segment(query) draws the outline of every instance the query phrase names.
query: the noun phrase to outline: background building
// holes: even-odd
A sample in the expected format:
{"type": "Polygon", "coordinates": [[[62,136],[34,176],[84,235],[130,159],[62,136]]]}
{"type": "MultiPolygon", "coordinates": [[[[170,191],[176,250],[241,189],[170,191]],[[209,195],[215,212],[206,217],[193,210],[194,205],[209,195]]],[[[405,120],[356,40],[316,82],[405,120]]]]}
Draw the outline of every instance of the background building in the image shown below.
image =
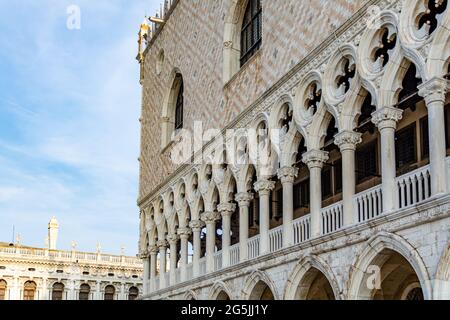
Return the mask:
{"type": "Polygon", "coordinates": [[[142,98],[140,176],[140,250],[144,263],[144,292],[148,299],[450,299],[450,174],[450,100],[449,96],[450,12],[447,1],[409,0],[334,0],[325,1],[271,0],[216,0],[194,1],[165,1],[165,10],[159,18],[141,26],[138,59],[141,65],[142,98]],[[194,133],[194,153],[188,162],[179,165],[170,160],[178,153],[186,131],[194,133]],[[201,122],[204,134],[207,129],[234,130],[234,134],[220,140],[215,133],[195,136],[196,121],[201,122]],[[250,129],[258,133],[253,141],[245,132],[250,129]],[[168,267],[157,270],[157,261],[168,267]],[[257,147],[256,157],[250,150],[257,147]],[[257,161],[267,156],[266,162],[257,161]]]}
{"type": "Polygon", "coordinates": [[[142,261],[135,257],[119,256],[103,254],[99,245],[95,254],[76,251],[76,244],[72,243],[72,251],[56,250],[59,224],[56,219],[52,218],[48,226],[47,248],[36,248],[24,246],[19,243],[14,244],[0,243],[0,300],[133,300],[141,296],[143,291],[142,284],[142,261]]]}

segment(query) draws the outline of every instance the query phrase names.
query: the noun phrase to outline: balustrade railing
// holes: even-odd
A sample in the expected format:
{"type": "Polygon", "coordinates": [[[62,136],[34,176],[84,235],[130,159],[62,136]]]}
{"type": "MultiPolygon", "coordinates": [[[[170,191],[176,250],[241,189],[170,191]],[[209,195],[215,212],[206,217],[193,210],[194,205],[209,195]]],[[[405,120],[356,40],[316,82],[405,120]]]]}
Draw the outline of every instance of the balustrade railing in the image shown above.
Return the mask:
{"type": "Polygon", "coordinates": [[[343,205],[342,201],[321,210],[321,214],[322,226],[322,234],[325,235],[337,231],[343,227],[343,205]]]}
{"type": "Polygon", "coordinates": [[[239,243],[230,247],[230,263],[231,265],[235,265],[239,263],[240,259],[240,245],[239,243]]]}
{"type": "Polygon", "coordinates": [[[382,190],[381,185],[372,188],[358,194],[354,198],[354,209],[356,217],[358,222],[364,222],[370,220],[379,216],[382,214],[382,190]]]}
{"type": "Polygon", "coordinates": [[[253,259],[259,256],[260,252],[260,236],[258,235],[248,240],[248,253],[249,259],[253,259]]]}
{"type": "Polygon", "coordinates": [[[193,278],[193,263],[191,263],[187,265],[186,269],[186,273],[187,281],[192,280],[193,278]]]}
{"type": "Polygon", "coordinates": [[[220,252],[216,252],[214,256],[214,270],[217,271],[221,270],[222,268],[222,251],[218,251],[220,252]]]}
{"type": "Polygon", "coordinates": [[[279,226],[279,227],[273,229],[269,231],[269,246],[270,252],[274,252],[279,250],[282,249],[283,245],[283,226],[279,226]]]}
{"type": "Polygon", "coordinates": [[[206,262],[206,257],[202,257],[204,258],[201,258],[199,264],[199,268],[200,276],[202,276],[206,274],[206,264],[207,260],[206,262]]]}
{"type": "Polygon", "coordinates": [[[309,214],[305,216],[295,220],[293,223],[294,233],[294,242],[295,244],[299,244],[306,241],[310,239],[311,231],[311,218],[309,214]]]}
{"type": "Polygon", "coordinates": [[[405,208],[410,206],[415,205],[426,200],[431,197],[431,185],[430,166],[425,167],[421,168],[397,178],[396,182],[398,193],[398,198],[399,208],[405,208]]]}

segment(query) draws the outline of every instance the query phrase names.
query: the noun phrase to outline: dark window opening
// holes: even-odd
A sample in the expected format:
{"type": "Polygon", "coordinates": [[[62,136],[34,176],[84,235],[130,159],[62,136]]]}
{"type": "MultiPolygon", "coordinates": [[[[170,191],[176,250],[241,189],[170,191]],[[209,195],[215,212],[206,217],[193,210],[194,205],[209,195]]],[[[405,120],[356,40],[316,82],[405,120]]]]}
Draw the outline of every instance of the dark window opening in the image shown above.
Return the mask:
{"type": "Polygon", "coordinates": [[[310,203],[310,184],[309,179],[308,179],[294,185],[293,194],[294,210],[301,209],[309,209],[310,203]]]}
{"type": "Polygon", "coordinates": [[[336,123],[334,117],[332,117],[332,118],[327,129],[325,140],[324,149],[325,151],[330,152],[334,150],[339,150],[338,146],[334,143],[334,138],[335,136],[338,132],[338,128],[336,127],[336,123]]]}
{"type": "Polygon", "coordinates": [[[361,110],[361,114],[358,119],[358,126],[355,131],[361,133],[369,132],[371,134],[375,133],[375,126],[372,121],[372,114],[376,111],[376,107],[372,104],[372,97],[370,93],[368,93],[363,103],[361,110]]]}
{"type": "Polygon", "coordinates": [[[177,78],[179,82],[179,88],[177,96],[176,104],[175,109],[175,130],[179,130],[183,128],[183,122],[184,102],[184,84],[181,75],[177,75],[177,78]]]}
{"type": "Polygon", "coordinates": [[[339,76],[337,80],[337,84],[338,88],[341,88],[341,86],[344,86],[344,94],[347,93],[350,88],[352,79],[353,79],[356,73],[356,66],[354,63],[350,65],[350,60],[348,59],[347,58],[344,66],[343,75],[339,76]]]}
{"type": "Polygon", "coordinates": [[[53,285],[52,296],[52,300],[61,300],[63,299],[64,285],[65,284],[60,283],[56,283],[53,285]]]}
{"type": "Polygon", "coordinates": [[[312,109],[311,115],[314,115],[317,111],[319,107],[322,97],[322,90],[318,88],[318,84],[317,83],[313,83],[310,88],[311,92],[310,99],[309,97],[306,101],[306,106],[308,111],[312,109]]]}
{"type": "Polygon", "coordinates": [[[335,192],[338,193],[342,192],[342,159],[335,161],[333,165],[335,174],[335,192]]]}
{"type": "Polygon", "coordinates": [[[322,200],[324,200],[332,196],[333,195],[332,184],[332,171],[330,167],[327,167],[322,170],[321,182],[322,186],[322,200]]]}
{"type": "Polygon", "coordinates": [[[377,159],[377,145],[376,141],[374,141],[357,149],[356,154],[356,170],[357,184],[361,183],[368,179],[378,176],[377,159]]]}
{"type": "Polygon", "coordinates": [[[402,89],[399,95],[399,100],[398,107],[404,110],[409,108],[413,111],[415,111],[415,104],[424,99],[418,95],[418,86],[422,83],[422,79],[417,77],[417,70],[415,64],[411,63],[409,68],[406,73],[402,83],[402,89]]]}
{"type": "Polygon", "coordinates": [[[410,170],[409,166],[417,162],[416,141],[416,125],[414,122],[413,124],[401,130],[396,133],[396,141],[395,145],[396,153],[396,169],[402,173],[405,173],[405,170],[410,170]]]}
{"type": "Polygon", "coordinates": [[[390,37],[389,36],[389,30],[386,28],[384,28],[383,33],[381,40],[381,45],[376,49],[375,54],[375,61],[381,59],[382,63],[382,67],[385,67],[386,65],[389,61],[390,60],[389,51],[395,48],[397,40],[397,35],[395,34],[390,37]]]}
{"type": "Polygon", "coordinates": [[[262,8],[260,0],[249,0],[244,16],[241,32],[241,57],[240,62],[242,67],[258,50],[261,46],[262,40],[262,8]]]}
{"type": "Polygon", "coordinates": [[[420,120],[421,136],[421,154],[422,160],[428,158],[429,156],[429,134],[428,117],[425,117],[420,120]]]}
{"type": "Polygon", "coordinates": [[[79,299],[79,300],[84,301],[85,301],[89,300],[90,288],[91,287],[87,284],[83,284],[80,286],[79,299]]]}
{"type": "Polygon", "coordinates": [[[283,189],[280,189],[276,191],[276,200],[274,203],[276,208],[275,213],[275,220],[278,221],[283,218],[283,189]]]}

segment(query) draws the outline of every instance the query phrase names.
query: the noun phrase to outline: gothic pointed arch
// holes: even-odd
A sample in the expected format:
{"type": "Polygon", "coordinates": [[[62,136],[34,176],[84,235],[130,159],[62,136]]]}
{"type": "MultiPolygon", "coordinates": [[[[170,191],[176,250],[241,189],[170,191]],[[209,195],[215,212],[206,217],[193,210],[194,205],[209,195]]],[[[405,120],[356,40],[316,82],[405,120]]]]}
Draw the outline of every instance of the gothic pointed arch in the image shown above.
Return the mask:
{"type": "Polygon", "coordinates": [[[161,147],[164,148],[172,141],[173,134],[184,128],[184,106],[185,86],[182,74],[180,70],[176,68],[172,71],[171,84],[169,89],[163,106],[161,126],[162,131],[161,142],[161,147]]]}

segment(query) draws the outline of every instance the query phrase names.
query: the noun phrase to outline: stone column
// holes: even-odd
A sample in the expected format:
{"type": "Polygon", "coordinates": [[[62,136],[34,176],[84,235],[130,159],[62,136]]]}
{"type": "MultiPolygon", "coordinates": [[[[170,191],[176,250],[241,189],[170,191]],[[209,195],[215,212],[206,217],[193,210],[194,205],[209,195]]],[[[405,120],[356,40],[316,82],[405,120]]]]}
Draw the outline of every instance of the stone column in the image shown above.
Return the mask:
{"type": "Polygon", "coordinates": [[[249,211],[250,203],[253,198],[253,194],[244,192],[242,193],[238,193],[235,198],[238,203],[239,207],[239,227],[240,257],[241,262],[248,260],[248,247],[249,225],[249,211]]]}
{"type": "Polygon", "coordinates": [[[390,107],[385,107],[372,114],[372,121],[379,129],[381,137],[381,156],[382,178],[382,187],[383,209],[384,213],[392,212],[398,208],[398,192],[395,184],[396,176],[395,136],[395,132],[397,127],[397,124],[402,118],[403,111],[399,109],[390,107]]]}
{"type": "Polygon", "coordinates": [[[310,173],[310,200],[311,222],[311,235],[313,238],[321,236],[321,217],[322,201],[321,178],[321,173],[324,163],[329,160],[328,152],[323,151],[319,150],[311,150],[303,154],[303,162],[308,166],[310,173]]]}
{"type": "Polygon", "coordinates": [[[254,186],[255,190],[259,193],[260,205],[260,210],[259,214],[260,218],[260,223],[259,227],[260,231],[260,255],[263,255],[269,253],[269,240],[270,218],[270,195],[271,191],[275,188],[275,182],[267,180],[261,180],[256,182],[254,186]]]}
{"type": "Polygon", "coordinates": [[[199,220],[195,220],[190,222],[190,226],[192,230],[193,234],[193,276],[197,278],[200,274],[200,265],[199,265],[201,253],[201,231],[205,225],[203,221],[199,220]]]}
{"type": "Polygon", "coordinates": [[[201,219],[206,225],[207,230],[206,231],[206,272],[211,273],[215,271],[214,256],[215,252],[216,240],[216,223],[220,218],[220,214],[217,212],[206,212],[202,214],[201,219]]]}
{"type": "Polygon", "coordinates": [[[103,300],[101,294],[101,282],[99,281],[97,281],[96,284],[95,300],[103,300]]]}
{"type": "Polygon", "coordinates": [[[149,294],[150,290],[149,291],[150,273],[150,266],[149,255],[148,251],[144,251],[141,255],[140,257],[143,261],[143,269],[144,267],[143,274],[143,286],[144,294],[149,294]]]}
{"type": "Polygon", "coordinates": [[[160,261],[160,270],[159,275],[160,275],[159,279],[160,283],[160,290],[165,288],[167,284],[166,283],[165,279],[166,269],[166,258],[167,248],[168,244],[166,240],[160,240],[156,243],[159,249],[160,261]]]}
{"type": "Polygon", "coordinates": [[[48,291],[48,285],[47,281],[48,279],[44,277],[42,280],[42,289],[43,291],[41,296],[41,300],[49,300],[48,291]]]}
{"type": "Polygon", "coordinates": [[[169,269],[170,275],[170,285],[173,286],[177,284],[176,281],[177,260],[178,256],[177,245],[179,238],[177,235],[173,235],[168,238],[168,240],[170,248],[170,271],[169,269]]]}
{"type": "Polygon", "coordinates": [[[149,250],[150,256],[150,287],[149,291],[151,292],[155,291],[156,287],[157,264],[157,262],[158,246],[150,246],[149,250]]]}
{"type": "Polygon", "coordinates": [[[230,257],[231,235],[231,218],[236,209],[236,205],[231,203],[227,203],[225,204],[221,204],[218,206],[218,210],[222,218],[222,233],[223,231],[222,238],[222,267],[225,268],[230,266],[230,257]]]}
{"type": "Polygon", "coordinates": [[[343,204],[343,220],[344,226],[350,226],[354,224],[357,218],[354,214],[353,205],[353,200],[356,190],[355,160],[356,147],[362,140],[362,134],[350,131],[343,131],[335,136],[335,143],[340,149],[342,157],[342,182],[343,204]]]}
{"type": "Polygon", "coordinates": [[[282,167],[278,172],[278,177],[281,181],[283,187],[283,191],[282,195],[283,199],[283,247],[286,248],[291,246],[294,244],[293,223],[294,212],[293,203],[293,187],[295,179],[298,174],[298,168],[290,167],[282,167]]]}
{"type": "Polygon", "coordinates": [[[432,195],[446,194],[448,190],[447,181],[446,148],[446,139],[445,116],[444,107],[446,99],[446,93],[448,89],[447,80],[440,78],[434,78],[419,86],[419,95],[424,97],[428,111],[429,142],[431,177],[431,187],[432,195]]]}
{"type": "Polygon", "coordinates": [[[187,276],[188,254],[188,243],[191,233],[192,233],[190,228],[179,228],[178,230],[178,234],[181,240],[181,246],[180,253],[181,251],[180,266],[180,272],[181,282],[187,281],[187,276]]]}

